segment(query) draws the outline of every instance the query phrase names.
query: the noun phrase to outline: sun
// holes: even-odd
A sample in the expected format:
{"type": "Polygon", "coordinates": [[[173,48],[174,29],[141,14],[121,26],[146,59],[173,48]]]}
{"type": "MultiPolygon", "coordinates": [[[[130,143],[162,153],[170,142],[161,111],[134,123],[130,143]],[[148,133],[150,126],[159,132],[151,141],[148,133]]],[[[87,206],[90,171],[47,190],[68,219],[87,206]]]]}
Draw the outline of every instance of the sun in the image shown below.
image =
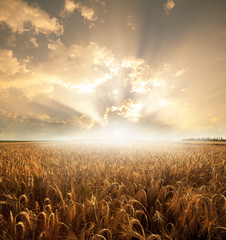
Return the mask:
{"type": "Polygon", "coordinates": [[[144,138],[143,133],[136,125],[135,123],[129,123],[125,121],[122,121],[118,120],[120,121],[115,121],[110,123],[101,130],[103,131],[98,133],[99,137],[97,138],[104,140],[116,143],[117,144],[128,144],[139,139],[143,139],[144,138]]]}
{"type": "Polygon", "coordinates": [[[112,140],[119,140],[127,139],[129,135],[130,137],[131,135],[131,131],[130,127],[126,124],[121,122],[116,122],[118,123],[113,123],[106,127],[104,131],[104,138],[112,140]]]}
{"type": "Polygon", "coordinates": [[[117,130],[113,133],[113,137],[116,139],[120,139],[121,137],[119,130],[117,130]]]}

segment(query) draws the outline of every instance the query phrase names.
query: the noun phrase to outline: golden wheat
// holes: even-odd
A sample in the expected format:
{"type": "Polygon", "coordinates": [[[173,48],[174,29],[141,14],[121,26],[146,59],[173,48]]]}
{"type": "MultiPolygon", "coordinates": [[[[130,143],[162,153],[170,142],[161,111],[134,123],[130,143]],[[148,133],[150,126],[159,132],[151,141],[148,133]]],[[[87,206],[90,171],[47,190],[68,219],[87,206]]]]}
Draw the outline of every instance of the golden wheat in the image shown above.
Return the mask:
{"type": "Polygon", "coordinates": [[[40,239],[53,240],[103,239],[110,240],[131,240],[136,239],[149,240],[153,239],[176,240],[182,239],[186,240],[199,239],[218,240],[223,239],[226,233],[226,177],[225,153],[226,145],[196,144],[162,144],[126,147],[79,144],[35,143],[21,143],[7,144],[1,143],[0,148],[0,240],[36,240],[40,239]]]}

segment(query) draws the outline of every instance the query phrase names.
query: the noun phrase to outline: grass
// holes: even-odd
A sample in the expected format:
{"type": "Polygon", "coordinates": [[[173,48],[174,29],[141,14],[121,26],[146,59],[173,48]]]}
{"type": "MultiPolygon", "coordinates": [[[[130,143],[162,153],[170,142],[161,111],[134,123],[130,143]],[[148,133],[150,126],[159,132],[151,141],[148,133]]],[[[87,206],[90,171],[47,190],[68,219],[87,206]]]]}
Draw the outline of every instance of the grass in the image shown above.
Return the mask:
{"type": "Polygon", "coordinates": [[[225,161],[226,145],[198,144],[161,144],[125,147],[115,146],[104,146],[99,143],[95,145],[79,144],[64,144],[47,142],[49,143],[0,143],[0,239],[34,240],[43,239],[53,240],[58,239],[105,239],[109,240],[132,239],[148,240],[159,239],[214,239],[223,239],[226,233],[226,179],[225,174],[226,168],[225,161]]]}

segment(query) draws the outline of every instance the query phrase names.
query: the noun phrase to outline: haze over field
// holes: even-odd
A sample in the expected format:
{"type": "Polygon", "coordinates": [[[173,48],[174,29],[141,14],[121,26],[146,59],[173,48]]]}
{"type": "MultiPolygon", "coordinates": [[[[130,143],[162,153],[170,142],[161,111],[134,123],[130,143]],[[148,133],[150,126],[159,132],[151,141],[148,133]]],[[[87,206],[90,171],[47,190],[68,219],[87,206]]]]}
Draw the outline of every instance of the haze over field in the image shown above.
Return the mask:
{"type": "Polygon", "coordinates": [[[217,136],[226,137],[226,24],[226,0],[120,0],[85,0],[79,1],[67,0],[41,1],[29,0],[0,0],[0,139],[60,139],[83,138],[172,138],[217,136]]]}

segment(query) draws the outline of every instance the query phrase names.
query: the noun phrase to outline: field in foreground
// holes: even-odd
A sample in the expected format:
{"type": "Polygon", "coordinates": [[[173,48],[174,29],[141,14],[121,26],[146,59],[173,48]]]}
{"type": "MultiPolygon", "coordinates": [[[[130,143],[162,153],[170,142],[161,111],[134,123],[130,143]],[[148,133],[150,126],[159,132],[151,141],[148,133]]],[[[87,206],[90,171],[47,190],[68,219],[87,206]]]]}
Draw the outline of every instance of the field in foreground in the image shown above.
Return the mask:
{"type": "Polygon", "coordinates": [[[132,239],[148,240],[161,239],[223,239],[226,234],[226,180],[225,174],[226,170],[226,145],[220,144],[166,144],[162,143],[148,146],[111,146],[79,144],[41,143],[0,143],[0,239],[27,239],[31,240],[46,239],[50,240],[61,239],[105,239],[109,240],[132,239]]]}

